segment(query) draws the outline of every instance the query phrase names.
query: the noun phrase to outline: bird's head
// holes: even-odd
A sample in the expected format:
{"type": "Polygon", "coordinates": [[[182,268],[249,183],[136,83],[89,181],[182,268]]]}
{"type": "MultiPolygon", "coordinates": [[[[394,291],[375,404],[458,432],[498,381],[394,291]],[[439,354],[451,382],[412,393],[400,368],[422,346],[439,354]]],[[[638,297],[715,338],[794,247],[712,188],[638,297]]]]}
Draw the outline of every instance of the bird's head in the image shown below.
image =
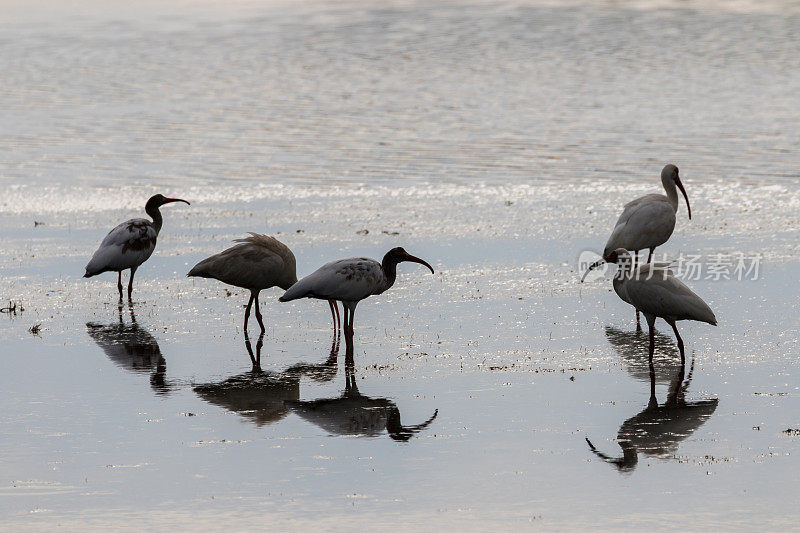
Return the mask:
{"type": "Polygon", "coordinates": [[[609,253],[599,260],[589,266],[589,267],[582,277],[580,282],[583,282],[591,270],[601,266],[606,263],[619,265],[621,273],[627,270],[631,265],[631,256],[629,251],[623,248],[617,248],[617,249],[609,253]]]}
{"type": "Polygon", "coordinates": [[[165,204],[175,202],[183,202],[188,205],[192,205],[187,201],[182,199],[176,198],[168,198],[160,194],[156,194],[148,200],[146,205],[146,209],[158,208],[165,204]]]}
{"type": "Polygon", "coordinates": [[[691,219],[691,209],[687,194],[679,176],[679,168],[673,164],[667,164],[662,170],[661,176],[663,184],[670,183],[674,183],[681,192],[686,200],[689,219],[691,219]]]}
{"type": "Polygon", "coordinates": [[[425,260],[409,254],[401,247],[392,248],[384,257],[383,262],[384,265],[395,265],[401,262],[415,262],[426,266],[434,274],[434,270],[425,260]]]}

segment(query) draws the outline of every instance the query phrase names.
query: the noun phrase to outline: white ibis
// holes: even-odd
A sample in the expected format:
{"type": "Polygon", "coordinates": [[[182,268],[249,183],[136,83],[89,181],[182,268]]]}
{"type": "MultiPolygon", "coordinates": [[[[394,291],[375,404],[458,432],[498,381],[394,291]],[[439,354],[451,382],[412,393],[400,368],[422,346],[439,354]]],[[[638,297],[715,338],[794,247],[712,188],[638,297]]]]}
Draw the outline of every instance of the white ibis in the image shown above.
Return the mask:
{"type": "Polygon", "coordinates": [[[372,295],[378,295],[389,289],[396,281],[396,268],[398,263],[407,261],[422,264],[434,272],[433,268],[425,261],[409,254],[401,246],[388,251],[381,262],[367,258],[353,258],[337,260],[326,264],[293,285],[279,300],[285,302],[306,297],[320,299],[341,301],[344,309],[344,329],[348,352],[352,353],[354,313],[357,305],[360,301],[372,295]]]}
{"type": "MultiPolygon", "coordinates": [[[[648,263],[650,263],[655,248],[667,242],[674,230],[679,202],[677,191],[679,188],[686,201],[689,219],[691,219],[691,210],[687,194],[679,176],[679,170],[674,164],[668,164],[662,169],[661,180],[667,196],[660,194],[647,194],[626,204],[604,248],[603,257],[609,254],[615,249],[624,248],[633,252],[634,270],[637,266],[639,250],[649,249],[648,263]]],[[[637,325],[639,323],[637,310],[637,325]]]]}
{"type": "Polygon", "coordinates": [[[614,280],[614,288],[620,298],[629,303],[644,314],[649,326],[649,359],[652,365],[655,342],[655,332],[654,325],[656,318],[662,318],[673,328],[683,364],[685,360],[684,345],[676,326],[676,320],[694,320],[717,325],[717,321],[713,312],[705,302],[682,282],[675,277],[665,264],[646,264],[632,270],[630,253],[625,248],[619,248],[606,255],[603,259],[590,266],[589,271],[605,262],[617,264],[619,268],[614,280]]]}
{"type": "Polygon", "coordinates": [[[190,205],[186,200],[174,198],[167,198],[160,194],[151,197],[146,203],[145,212],[151,217],[152,221],[145,219],[132,219],[122,223],[110,231],[101,244],[86,267],[84,277],[88,278],[109,271],[118,271],[118,289],[121,300],[123,296],[123,290],[121,276],[123,270],[130,269],[130,277],[128,287],[128,298],[131,298],[134,275],[138,267],[148,259],[152,254],[156,245],[157,237],[162,227],[163,220],[159,209],[162,205],[173,202],[183,202],[190,205]]]}

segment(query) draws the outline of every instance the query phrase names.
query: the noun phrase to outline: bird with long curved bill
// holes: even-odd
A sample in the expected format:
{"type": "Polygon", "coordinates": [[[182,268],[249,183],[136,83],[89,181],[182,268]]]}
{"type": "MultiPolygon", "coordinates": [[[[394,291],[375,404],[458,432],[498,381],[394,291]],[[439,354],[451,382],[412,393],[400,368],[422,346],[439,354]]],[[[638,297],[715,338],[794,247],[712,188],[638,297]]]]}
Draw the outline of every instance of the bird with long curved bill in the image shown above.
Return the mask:
{"type": "Polygon", "coordinates": [[[118,271],[118,288],[120,300],[123,298],[122,271],[130,268],[130,275],[127,292],[129,301],[131,299],[133,279],[136,271],[152,254],[155,248],[157,239],[163,224],[163,219],[159,209],[164,204],[175,202],[181,202],[191,205],[188,201],[176,198],[167,198],[160,194],[156,194],[147,201],[145,211],[153,221],[142,218],[130,219],[120,224],[110,231],[92,257],[87,266],[83,277],[88,278],[109,271],[118,271]]]}
{"type": "Polygon", "coordinates": [[[613,263],[619,267],[614,279],[614,289],[620,298],[633,306],[644,314],[649,327],[649,358],[651,366],[655,347],[655,330],[654,326],[656,318],[662,318],[671,326],[675,334],[683,365],[685,360],[684,345],[675,323],[680,320],[695,320],[717,326],[716,317],[708,304],[675,276],[666,263],[657,263],[642,265],[632,270],[631,256],[627,249],[618,248],[590,266],[589,271],[605,263],[613,263]]]}
{"type": "MultiPolygon", "coordinates": [[[[648,194],[633,200],[625,205],[604,248],[603,257],[620,248],[630,250],[634,261],[633,268],[637,267],[639,250],[649,250],[647,263],[651,262],[655,248],[667,242],[674,231],[679,204],[678,189],[682,193],[687,204],[688,217],[691,221],[691,209],[686,191],[680,179],[678,166],[669,163],[662,169],[661,180],[666,194],[648,194]]],[[[639,328],[639,316],[637,311],[637,328],[639,328]]]]}
{"type": "Polygon", "coordinates": [[[344,309],[344,330],[347,349],[350,354],[353,349],[353,326],[355,309],[360,301],[372,295],[378,295],[389,289],[395,283],[398,264],[402,262],[414,262],[424,265],[434,274],[433,268],[425,261],[409,254],[400,246],[386,253],[381,262],[368,258],[361,257],[342,259],[328,263],[291,286],[279,300],[285,302],[302,298],[310,298],[341,301],[344,309]]]}

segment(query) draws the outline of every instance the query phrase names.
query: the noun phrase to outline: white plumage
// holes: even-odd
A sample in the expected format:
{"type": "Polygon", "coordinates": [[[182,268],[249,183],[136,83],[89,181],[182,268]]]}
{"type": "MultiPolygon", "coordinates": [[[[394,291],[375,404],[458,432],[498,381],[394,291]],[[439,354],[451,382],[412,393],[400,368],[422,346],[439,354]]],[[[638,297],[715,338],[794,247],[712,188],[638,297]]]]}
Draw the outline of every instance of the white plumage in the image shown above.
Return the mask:
{"type": "Polygon", "coordinates": [[[289,288],[297,281],[295,256],[285,244],[270,236],[250,232],[250,236],[235,240],[238,244],[203,260],[193,267],[187,275],[199,277],[216,279],[224,283],[250,290],[251,294],[245,313],[244,328],[246,332],[251,307],[255,301],[255,314],[262,331],[265,329],[259,307],[258,294],[262,290],[277,286],[285,290],[289,288]]]}
{"type": "Polygon", "coordinates": [[[128,287],[128,298],[131,299],[133,279],[137,268],[151,256],[156,246],[157,237],[164,222],[159,209],[161,205],[173,202],[182,202],[189,204],[186,200],[167,198],[160,194],[151,197],[146,204],[145,209],[146,213],[152,217],[152,221],[142,218],[132,219],[118,225],[107,234],[87,265],[84,277],[91,277],[109,271],[118,271],[118,289],[121,300],[123,295],[122,291],[121,272],[130,268],[131,272],[128,287]]]}

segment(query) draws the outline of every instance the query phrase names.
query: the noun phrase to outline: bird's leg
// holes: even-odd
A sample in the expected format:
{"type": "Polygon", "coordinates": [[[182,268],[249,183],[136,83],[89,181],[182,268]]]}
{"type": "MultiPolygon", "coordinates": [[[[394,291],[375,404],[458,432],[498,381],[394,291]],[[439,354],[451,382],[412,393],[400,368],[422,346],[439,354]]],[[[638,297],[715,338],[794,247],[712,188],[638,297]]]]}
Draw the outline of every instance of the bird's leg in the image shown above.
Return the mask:
{"type": "Polygon", "coordinates": [[[255,297],[254,301],[255,305],[255,312],[257,320],[261,329],[261,335],[263,336],[265,329],[262,318],[262,315],[260,311],[260,306],[258,298],[258,293],[255,293],[255,297]]]}
{"type": "Polygon", "coordinates": [[[137,267],[132,267],[130,271],[130,275],[128,287],[128,298],[129,302],[131,300],[132,290],[132,286],[134,278],[134,277],[137,267]]]}
{"type": "Polygon", "coordinates": [[[676,337],[681,358],[681,365],[683,366],[685,365],[685,361],[684,344],[678,332],[675,321],[669,323],[672,327],[676,337]]]}
{"type": "Polygon", "coordinates": [[[254,298],[255,298],[255,293],[251,292],[251,296],[246,307],[244,321],[244,327],[245,335],[247,332],[247,327],[250,313],[254,298]]]}
{"type": "Polygon", "coordinates": [[[346,357],[352,358],[354,350],[353,333],[354,309],[349,310],[349,318],[346,312],[345,319],[345,327],[346,353],[346,357]]]}
{"type": "Polygon", "coordinates": [[[123,288],[121,278],[121,274],[122,270],[118,271],[118,289],[120,301],[122,301],[123,297],[123,288]]]}
{"type": "Polygon", "coordinates": [[[647,320],[649,327],[649,362],[652,368],[653,363],[653,359],[655,344],[655,328],[654,326],[656,317],[652,315],[646,314],[645,317],[647,320]]]}
{"type": "MultiPolygon", "coordinates": [[[[638,257],[639,251],[633,251],[633,268],[632,273],[638,277],[637,264],[638,266],[638,257]]],[[[640,319],[640,311],[636,308],[636,332],[638,333],[642,332],[641,324],[640,319]]]]}
{"type": "Polygon", "coordinates": [[[649,254],[647,262],[648,264],[651,263],[652,257],[654,253],[654,248],[650,248],[649,254]]]}
{"type": "Polygon", "coordinates": [[[340,312],[338,306],[338,302],[335,300],[333,300],[333,306],[335,311],[336,317],[336,322],[337,326],[336,327],[337,331],[339,331],[341,327],[340,312]]]}

